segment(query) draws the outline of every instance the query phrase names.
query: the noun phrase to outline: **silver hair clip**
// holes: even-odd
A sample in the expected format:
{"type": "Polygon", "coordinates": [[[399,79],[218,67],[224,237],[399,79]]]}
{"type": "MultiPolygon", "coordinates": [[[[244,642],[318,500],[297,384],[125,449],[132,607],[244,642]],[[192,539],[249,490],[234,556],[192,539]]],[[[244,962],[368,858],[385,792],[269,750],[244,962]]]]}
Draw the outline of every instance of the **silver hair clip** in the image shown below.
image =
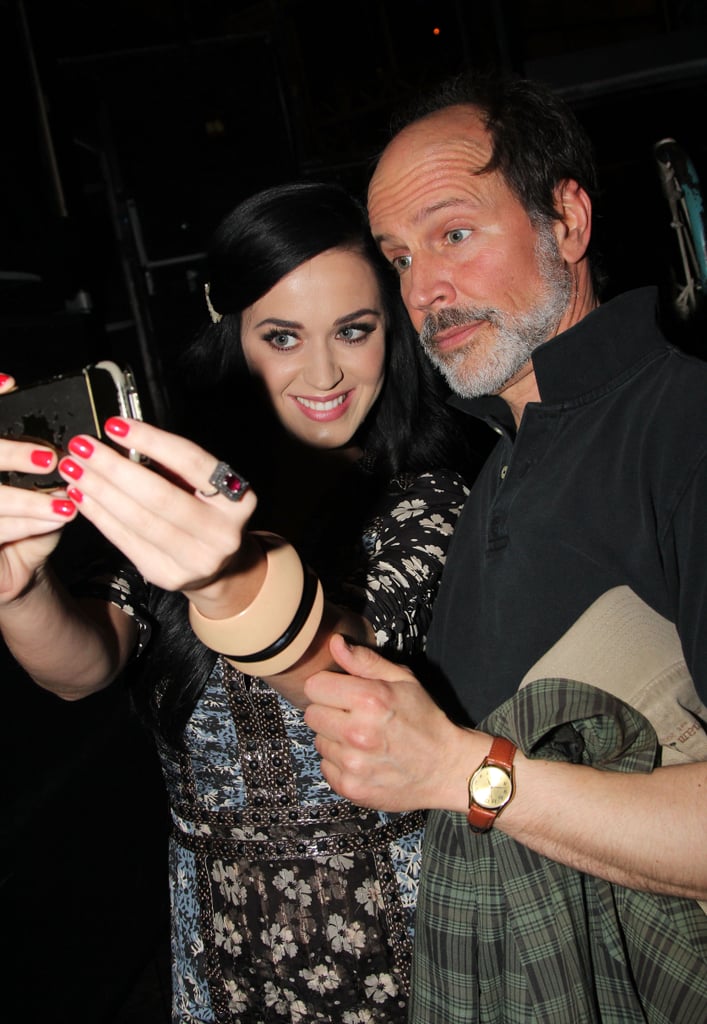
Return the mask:
{"type": "Polygon", "coordinates": [[[212,321],[215,324],[220,323],[223,318],[223,315],[215,310],[210,299],[210,283],[206,282],[204,286],[206,304],[212,321]]]}

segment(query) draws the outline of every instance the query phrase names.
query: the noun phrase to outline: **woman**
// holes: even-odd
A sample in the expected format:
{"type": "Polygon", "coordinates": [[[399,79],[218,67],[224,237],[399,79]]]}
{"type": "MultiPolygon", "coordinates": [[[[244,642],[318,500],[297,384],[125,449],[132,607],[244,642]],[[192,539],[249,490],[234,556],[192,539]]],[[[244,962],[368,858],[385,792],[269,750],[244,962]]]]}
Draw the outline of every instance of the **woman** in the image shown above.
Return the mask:
{"type": "MultiPolygon", "coordinates": [[[[60,499],[2,488],[0,507],[5,538],[0,624],[13,654],[39,683],[71,700],[108,684],[123,669],[141,628],[143,654],[128,672],[137,705],[155,730],[173,814],[170,865],[173,930],[173,1021],[332,1021],[348,1023],[405,1021],[422,815],[390,815],[357,809],[329,791],[301,711],[303,679],[331,662],[327,642],[333,630],[410,656],[421,650],[446,547],[466,492],[461,476],[449,468],[461,454],[452,422],[399,303],[396,280],[376,252],[361,208],[335,185],[300,184],[267,190],[242,203],[221,225],[209,255],[209,324],[188,356],[191,405],[200,410],[199,424],[185,425],[240,472],[192,442],[136,421],[118,420],[110,424],[117,444],[138,448],[152,465],[137,465],[91,438],[75,438],[59,467],[69,489],[60,499]],[[228,636],[271,584],[270,567],[283,549],[274,538],[252,531],[261,525],[284,535],[323,584],[327,599],[319,618],[305,614],[305,648],[297,658],[268,654],[277,635],[266,638],[259,679],[240,655],[248,636],[228,636]],[[151,584],[148,615],[127,616],[140,604],[140,581],[130,569],[111,582],[108,608],[99,584],[80,600],[63,593],[44,560],[55,542],[58,518],[72,519],[77,507],[151,584]],[[71,670],[61,669],[61,652],[73,652],[71,670]]],[[[0,442],[3,464],[37,465],[29,446],[0,442]]],[[[255,631],[279,614],[290,581],[285,579],[255,631]]]]}

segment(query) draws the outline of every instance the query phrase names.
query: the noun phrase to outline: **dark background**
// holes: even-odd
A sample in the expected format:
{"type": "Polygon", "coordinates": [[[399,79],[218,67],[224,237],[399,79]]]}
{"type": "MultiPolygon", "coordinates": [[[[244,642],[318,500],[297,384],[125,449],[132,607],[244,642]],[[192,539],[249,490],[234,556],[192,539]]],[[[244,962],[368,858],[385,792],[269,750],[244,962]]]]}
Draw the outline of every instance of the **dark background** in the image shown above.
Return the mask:
{"type": "MultiPolygon", "coordinates": [[[[173,371],[175,355],[202,317],[202,254],[212,227],[240,198],[262,186],[295,178],[335,178],[363,196],[371,160],[385,141],[390,113],[420,87],[470,66],[496,65],[546,80],[570,101],[594,138],[603,188],[596,224],[610,277],[609,293],[652,282],[660,287],[668,320],[677,249],[651,151],[656,141],[671,135],[688,151],[703,182],[707,177],[707,13],[702,0],[574,0],[486,0],[359,0],[349,5],[322,0],[114,0],[0,1],[0,56],[3,128],[0,167],[0,367],[24,382],[104,357],[133,365],[148,417],[169,428],[188,398],[188,386],[173,371]]],[[[4,693],[1,756],[4,825],[0,833],[0,918],[8,955],[0,954],[5,992],[16,1002],[13,1020],[76,1024],[159,1024],[167,1020],[165,810],[155,756],[119,687],[78,704],[65,704],[36,689],[6,656],[0,660],[4,693]]],[[[699,350],[702,331],[691,324],[673,324],[678,339],[699,350]]],[[[81,549],[84,541],[77,527],[68,543],[81,549]]]]}
{"type": "Polygon", "coordinates": [[[574,105],[595,140],[605,196],[596,218],[615,291],[647,282],[666,286],[676,252],[652,156],[654,142],[673,135],[688,151],[704,179],[707,141],[703,127],[707,108],[707,14],[705,0],[517,0],[359,0],[349,5],[322,0],[120,0],[104,3],[81,0],[0,0],[0,37],[4,128],[0,210],[0,262],[3,335],[17,376],[82,362],[85,354],[129,360],[138,375],[150,416],[167,426],[183,395],[171,372],[175,353],[201,315],[201,255],[214,224],[242,197],[261,186],[293,178],[335,178],[363,195],[371,160],[385,140],[390,113],[419,87],[472,65],[499,65],[549,81],[574,105]]]}

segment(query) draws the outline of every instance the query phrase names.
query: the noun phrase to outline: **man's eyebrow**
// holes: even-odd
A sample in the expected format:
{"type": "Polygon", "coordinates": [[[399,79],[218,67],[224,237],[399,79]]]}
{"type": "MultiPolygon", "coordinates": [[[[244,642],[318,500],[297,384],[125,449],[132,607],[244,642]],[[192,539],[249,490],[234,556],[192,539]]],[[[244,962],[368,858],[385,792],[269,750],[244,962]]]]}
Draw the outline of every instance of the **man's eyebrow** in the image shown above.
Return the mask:
{"type": "MultiPolygon", "coordinates": [[[[466,196],[462,198],[447,198],[428,205],[419,210],[413,219],[413,225],[417,225],[425,221],[428,217],[441,210],[462,206],[467,207],[475,203],[470,197],[466,196]]],[[[385,242],[390,242],[394,240],[391,235],[385,233],[375,234],[374,238],[379,245],[385,242]]]]}

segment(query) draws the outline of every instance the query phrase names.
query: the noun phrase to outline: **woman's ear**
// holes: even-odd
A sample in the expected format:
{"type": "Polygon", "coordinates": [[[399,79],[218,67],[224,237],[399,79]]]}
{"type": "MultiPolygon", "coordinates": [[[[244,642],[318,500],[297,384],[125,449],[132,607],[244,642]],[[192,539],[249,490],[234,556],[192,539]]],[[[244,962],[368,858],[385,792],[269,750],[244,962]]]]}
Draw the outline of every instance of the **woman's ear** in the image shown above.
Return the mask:
{"type": "Polygon", "coordinates": [[[555,190],[555,205],[560,217],[554,224],[555,235],[561,256],[567,263],[576,264],[585,256],[591,236],[592,216],[592,206],[588,193],[575,181],[570,179],[561,183],[555,190]]]}

